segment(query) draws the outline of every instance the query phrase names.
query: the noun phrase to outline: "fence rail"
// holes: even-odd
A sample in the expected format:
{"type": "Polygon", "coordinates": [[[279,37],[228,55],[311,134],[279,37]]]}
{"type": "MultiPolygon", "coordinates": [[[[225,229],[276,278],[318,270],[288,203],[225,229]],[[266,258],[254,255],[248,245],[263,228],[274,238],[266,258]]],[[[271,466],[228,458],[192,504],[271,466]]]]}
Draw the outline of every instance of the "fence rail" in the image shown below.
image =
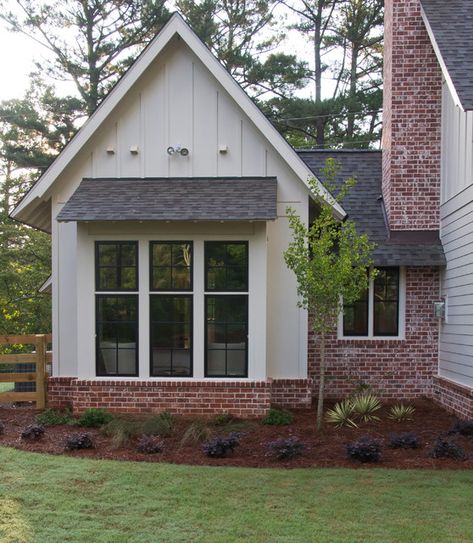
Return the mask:
{"type": "Polygon", "coordinates": [[[8,336],[0,336],[0,346],[30,346],[32,352],[16,354],[0,354],[0,364],[3,368],[0,372],[0,383],[36,383],[36,391],[26,392],[10,391],[4,392],[0,392],[0,403],[8,402],[27,401],[35,401],[37,409],[43,409],[46,404],[46,390],[47,364],[51,362],[51,353],[47,352],[47,347],[52,341],[52,335],[39,334],[38,335],[8,336]],[[21,371],[21,366],[26,364],[35,367],[35,371],[30,371],[30,367],[25,371],[21,371]]]}

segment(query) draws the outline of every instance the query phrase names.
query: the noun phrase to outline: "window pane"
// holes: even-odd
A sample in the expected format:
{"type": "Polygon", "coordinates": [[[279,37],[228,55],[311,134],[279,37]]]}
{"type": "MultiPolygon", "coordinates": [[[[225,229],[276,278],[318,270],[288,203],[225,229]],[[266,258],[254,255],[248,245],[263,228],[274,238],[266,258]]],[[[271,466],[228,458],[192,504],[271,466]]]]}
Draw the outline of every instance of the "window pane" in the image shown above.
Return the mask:
{"type": "Polygon", "coordinates": [[[374,308],[374,336],[394,336],[398,335],[398,302],[376,302],[374,308]]]}
{"type": "Polygon", "coordinates": [[[206,290],[210,291],[235,292],[248,290],[248,244],[245,242],[205,242],[206,290]]]}
{"type": "Polygon", "coordinates": [[[374,336],[394,336],[398,335],[399,329],[398,325],[399,315],[399,268],[381,268],[374,282],[374,289],[375,293],[374,302],[374,336]]]}
{"type": "Polygon", "coordinates": [[[368,299],[364,300],[360,300],[349,306],[344,306],[343,327],[343,334],[347,336],[368,336],[368,299]]]}
{"type": "Polygon", "coordinates": [[[206,360],[206,375],[210,377],[214,376],[247,377],[247,347],[248,325],[248,297],[239,295],[232,296],[227,295],[219,296],[206,296],[206,335],[207,339],[206,360]]]}
{"type": "Polygon", "coordinates": [[[151,337],[151,376],[190,376],[192,369],[192,296],[185,296],[152,295],[150,301],[151,337]]]}
{"type": "Polygon", "coordinates": [[[137,348],[138,326],[137,317],[138,297],[134,295],[122,296],[97,296],[97,320],[96,324],[97,344],[97,375],[125,375],[132,376],[137,375],[137,360],[138,352],[137,348]]]}
{"type": "Polygon", "coordinates": [[[118,242],[114,243],[102,242],[96,242],[96,290],[137,290],[138,286],[137,263],[137,242],[118,242]]]}
{"type": "Polygon", "coordinates": [[[187,291],[192,290],[192,242],[151,242],[151,290],[187,291]]]}

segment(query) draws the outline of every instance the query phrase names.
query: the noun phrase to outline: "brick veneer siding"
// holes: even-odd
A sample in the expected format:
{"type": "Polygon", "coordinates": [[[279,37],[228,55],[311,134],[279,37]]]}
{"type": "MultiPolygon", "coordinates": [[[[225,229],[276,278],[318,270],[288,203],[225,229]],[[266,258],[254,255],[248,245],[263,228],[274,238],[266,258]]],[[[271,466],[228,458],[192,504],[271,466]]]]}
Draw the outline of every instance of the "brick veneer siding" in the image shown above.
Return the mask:
{"type": "Polygon", "coordinates": [[[261,417],[268,413],[271,404],[294,409],[311,407],[312,391],[311,381],[307,379],[293,379],[237,382],[229,381],[156,381],[132,380],[107,380],[99,379],[82,380],[71,377],[51,377],[48,381],[48,407],[57,408],[72,407],[74,413],[79,414],[89,408],[104,408],[114,412],[138,413],[154,413],[166,410],[176,414],[206,416],[225,412],[248,418],[261,417]]]}
{"type": "Polygon", "coordinates": [[[436,375],[433,380],[433,390],[432,399],[449,411],[456,414],[465,419],[473,419],[473,389],[453,382],[445,378],[436,375]]]}
{"type": "MultiPolygon", "coordinates": [[[[433,303],[439,296],[439,272],[437,268],[406,268],[406,295],[405,340],[338,340],[335,333],[329,338],[327,348],[327,375],[326,392],[327,398],[341,399],[351,394],[361,385],[367,385],[379,396],[386,399],[411,399],[424,396],[431,396],[433,377],[437,372],[438,362],[438,322],[433,316],[433,303]]],[[[314,387],[318,386],[318,344],[312,333],[309,333],[309,376],[314,379],[314,387]]]]}
{"type": "Polygon", "coordinates": [[[440,182],[441,162],[441,114],[442,78],[441,71],[422,19],[420,9],[420,0],[386,0],[385,5],[384,105],[383,122],[383,197],[391,230],[435,230],[439,228],[440,182]]]}

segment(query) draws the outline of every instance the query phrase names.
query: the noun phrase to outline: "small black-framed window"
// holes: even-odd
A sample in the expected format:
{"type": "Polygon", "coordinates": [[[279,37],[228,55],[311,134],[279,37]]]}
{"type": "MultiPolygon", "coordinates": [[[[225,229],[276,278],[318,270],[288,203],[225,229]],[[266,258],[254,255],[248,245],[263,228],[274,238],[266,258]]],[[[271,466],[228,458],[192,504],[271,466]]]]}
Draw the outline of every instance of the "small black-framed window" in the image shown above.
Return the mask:
{"type": "Polygon", "coordinates": [[[233,242],[210,241],[205,243],[205,290],[211,292],[248,292],[248,242],[244,241],[233,242]]]}
{"type": "Polygon", "coordinates": [[[138,295],[96,295],[96,376],[138,376],[138,295]]]}
{"type": "Polygon", "coordinates": [[[193,295],[161,295],[152,294],[150,298],[150,375],[156,377],[191,377],[193,372],[193,295]]]}
{"type": "Polygon", "coordinates": [[[95,243],[96,283],[96,291],[107,291],[111,292],[120,291],[138,291],[138,241],[98,241],[95,243]]]}
{"type": "Polygon", "coordinates": [[[205,334],[205,377],[248,377],[248,295],[206,295],[205,300],[206,327],[205,334]]]}
{"type": "Polygon", "coordinates": [[[369,289],[366,290],[360,299],[349,305],[344,305],[343,320],[343,334],[347,336],[351,336],[355,337],[360,336],[368,336],[369,304],[369,289]]]}
{"type": "Polygon", "coordinates": [[[192,291],[193,287],[193,245],[192,241],[152,241],[150,244],[150,291],[192,291]]]}
{"type": "Polygon", "coordinates": [[[380,268],[374,281],[373,294],[374,292],[373,307],[373,332],[374,336],[398,336],[399,332],[399,287],[400,279],[399,268],[393,267],[391,268],[380,268]]]}

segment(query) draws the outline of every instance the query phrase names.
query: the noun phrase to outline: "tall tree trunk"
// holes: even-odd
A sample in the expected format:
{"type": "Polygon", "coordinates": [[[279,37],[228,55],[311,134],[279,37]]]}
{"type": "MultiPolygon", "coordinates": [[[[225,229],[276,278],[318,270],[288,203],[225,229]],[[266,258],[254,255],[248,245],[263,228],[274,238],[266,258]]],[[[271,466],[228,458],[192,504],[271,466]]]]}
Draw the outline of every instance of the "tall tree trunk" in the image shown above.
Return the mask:
{"type": "MultiPolygon", "coordinates": [[[[322,27],[322,22],[323,8],[322,3],[319,2],[314,28],[314,51],[315,71],[314,75],[315,81],[315,98],[316,110],[320,113],[320,107],[318,107],[322,101],[322,70],[321,49],[322,45],[321,43],[322,37],[321,33],[322,27]]],[[[325,143],[325,126],[324,119],[320,117],[316,117],[315,123],[316,133],[316,142],[318,148],[323,148],[325,143]]]]}
{"type": "Polygon", "coordinates": [[[320,337],[320,359],[319,382],[319,389],[317,409],[316,422],[316,430],[319,431],[321,430],[323,423],[324,392],[325,386],[325,332],[321,332],[320,337]]]}
{"type": "Polygon", "coordinates": [[[353,47],[351,55],[350,82],[349,91],[349,99],[350,97],[349,106],[351,111],[349,112],[347,130],[347,139],[350,140],[354,137],[355,121],[355,100],[357,88],[357,72],[359,51],[357,45],[353,44],[353,47]]]}

